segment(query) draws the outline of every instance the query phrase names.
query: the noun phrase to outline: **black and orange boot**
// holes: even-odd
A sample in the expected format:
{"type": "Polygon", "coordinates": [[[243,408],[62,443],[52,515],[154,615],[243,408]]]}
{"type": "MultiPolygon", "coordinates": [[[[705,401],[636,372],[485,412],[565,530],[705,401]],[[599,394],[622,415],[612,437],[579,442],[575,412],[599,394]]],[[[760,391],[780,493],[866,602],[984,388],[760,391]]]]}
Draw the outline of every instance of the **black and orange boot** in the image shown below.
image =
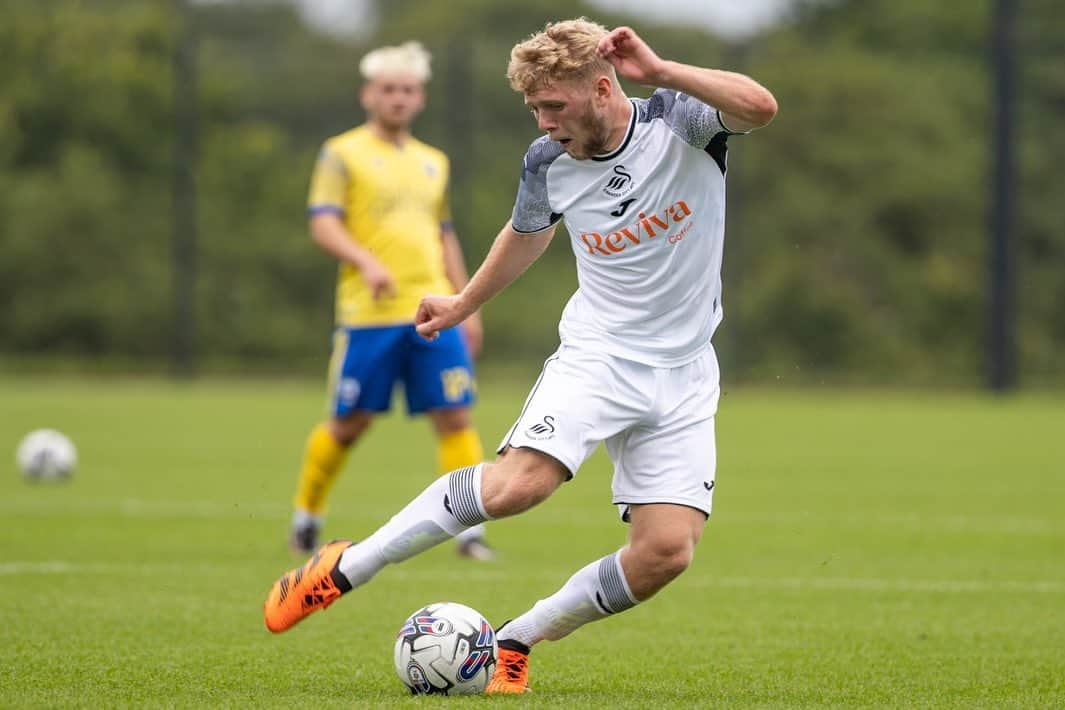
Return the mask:
{"type": "Polygon", "coordinates": [[[326,608],[342,595],[351,589],[351,584],[337,568],[342,553],[354,543],[348,540],[335,540],[320,548],[304,565],[283,574],[272,587],[264,604],[264,618],[266,626],[271,632],[280,633],[290,628],[314,611],[326,608]]]}
{"type": "Polygon", "coordinates": [[[528,681],[529,674],[528,663],[530,648],[524,644],[510,639],[498,640],[499,654],[495,671],[485,690],[486,694],[514,694],[531,692],[528,681]]]}

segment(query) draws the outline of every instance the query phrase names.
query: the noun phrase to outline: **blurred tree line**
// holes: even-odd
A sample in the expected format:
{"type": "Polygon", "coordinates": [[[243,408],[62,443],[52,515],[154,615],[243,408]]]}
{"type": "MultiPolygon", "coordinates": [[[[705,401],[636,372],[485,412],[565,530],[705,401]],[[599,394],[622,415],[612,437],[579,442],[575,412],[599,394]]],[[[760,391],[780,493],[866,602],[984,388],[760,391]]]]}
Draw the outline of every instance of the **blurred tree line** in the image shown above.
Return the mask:
{"type": "MultiPolygon", "coordinates": [[[[562,0],[512,4],[486,0],[380,2],[381,24],[372,38],[346,42],[313,33],[285,4],[205,4],[184,17],[170,1],[0,0],[0,353],[11,366],[62,359],[152,370],[165,365],[172,326],[171,250],[175,125],[173,60],[182,20],[191,20],[198,76],[196,345],[202,368],[319,373],[328,355],[335,267],[307,238],[304,203],[309,173],[320,141],[359,122],[357,60],[370,47],[417,37],[435,53],[429,107],[415,128],[419,137],[448,151],[454,166],[453,212],[472,270],[511,211],[522,154],[538,130],[503,77],[511,45],[551,20],[585,14],[609,25],[632,23],[665,57],[749,73],[775,92],[782,110],[771,128],[730,142],[730,223],[726,246],[726,320],[717,339],[727,379],[753,381],[977,384],[985,368],[990,140],[987,0],[946,6],[915,0],[872,0],[802,6],[793,21],[751,41],[729,43],[692,29],[648,25],[562,0]]],[[[1065,24],[1052,22],[1052,0],[1025,0],[1021,17],[1018,346],[1022,384],[1065,382],[1065,225],[1057,200],[1065,193],[1065,133],[1057,129],[1065,115],[1065,24]]],[[[555,345],[557,317],[576,284],[571,253],[562,232],[540,262],[486,309],[486,360],[538,364],[555,345]]]]}

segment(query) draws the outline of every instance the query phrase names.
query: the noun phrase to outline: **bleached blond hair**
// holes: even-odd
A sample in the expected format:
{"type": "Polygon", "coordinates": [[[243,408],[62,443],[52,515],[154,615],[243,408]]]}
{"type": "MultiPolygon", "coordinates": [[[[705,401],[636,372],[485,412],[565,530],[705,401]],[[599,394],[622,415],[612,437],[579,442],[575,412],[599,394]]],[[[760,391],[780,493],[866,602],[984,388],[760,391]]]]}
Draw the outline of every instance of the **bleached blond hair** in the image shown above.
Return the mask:
{"type": "Polygon", "coordinates": [[[576,19],[550,23],[542,31],[532,35],[512,48],[507,74],[511,87],[517,92],[530,93],[548,86],[557,81],[574,80],[591,80],[600,75],[607,75],[617,82],[613,66],[597,54],[597,44],[609,33],[605,27],[584,17],[576,19]]]}
{"type": "Polygon", "coordinates": [[[422,83],[427,82],[431,75],[430,67],[431,55],[419,41],[410,41],[397,46],[384,46],[371,51],[362,58],[359,65],[360,74],[367,80],[371,81],[382,76],[404,74],[412,76],[422,83]]]}

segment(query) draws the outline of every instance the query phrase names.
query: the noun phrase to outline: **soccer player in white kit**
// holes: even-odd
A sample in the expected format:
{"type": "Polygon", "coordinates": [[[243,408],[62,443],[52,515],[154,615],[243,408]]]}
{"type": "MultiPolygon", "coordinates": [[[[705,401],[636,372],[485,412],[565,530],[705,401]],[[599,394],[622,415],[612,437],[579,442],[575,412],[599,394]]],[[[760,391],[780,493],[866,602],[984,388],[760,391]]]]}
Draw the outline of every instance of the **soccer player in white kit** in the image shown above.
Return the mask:
{"type": "Polygon", "coordinates": [[[368,580],[387,564],[400,562],[481,522],[518,514],[546,500],[603,441],[614,465],[613,500],[630,526],[629,544],[579,570],[556,592],[497,629],[500,657],[488,693],[519,693],[528,690],[528,652],[539,640],[558,640],[584,624],[623,611],[650,598],[687,568],[711,510],[715,470],[714,418],[719,396],[719,370],[710,337],[722,319],[721,290],[727,137],[767,125],[778,108],[771,93],[747,76],[663,60],[630,28],[607,29],[583,18],[553,24],[513,48],[507,75],[513,88],[522,93],[544,135],[532,143],[525,157],[512,218],[501,230],[483,264],[459,295],[424,297],[416,315],[417,331],[429,339],[464,320],[513,281],[542,254],[563,220],[577,261],[578,289],[566,306],[559,327],[561,346],[547,361],[518,418],[498,448],[498,460],[452,472],[436,481],[382,527],[361,542],[335,541],[321,548],[308,563],[280,577],[263,606],[267,628],[279,633],[368,580]],[[629,99],[616,76],[657,88],[649,99],[629,99]]]}

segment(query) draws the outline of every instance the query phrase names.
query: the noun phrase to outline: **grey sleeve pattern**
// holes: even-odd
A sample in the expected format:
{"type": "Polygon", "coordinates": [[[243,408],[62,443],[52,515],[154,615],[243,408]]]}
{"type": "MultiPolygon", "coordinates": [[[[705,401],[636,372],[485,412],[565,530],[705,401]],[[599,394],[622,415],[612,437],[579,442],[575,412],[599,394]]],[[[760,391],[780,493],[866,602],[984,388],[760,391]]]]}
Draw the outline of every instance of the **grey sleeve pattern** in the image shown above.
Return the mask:
{"type": "Polygon", "coordinates": [[[524,158],[516,200],[512,214],[512,227],[518,233],[534,233],[546,229],[559,221],[563,215],[552,211],[548,194],[546,178],[549,165],[562,154],[563,150],[560,144],[543,136],[532,143],[524,158]]]}
{"type": "Polygon", "coordinates": [[[690,145],[705,150],[715,136],[722,133],[729,135],[735,134],[724,125],[718,110],[689,95],[672,90],[658,89],[647,100],[640,102],[641,120],[648,121],[658,118],[664,120],[674,133],[690,145]]]}

